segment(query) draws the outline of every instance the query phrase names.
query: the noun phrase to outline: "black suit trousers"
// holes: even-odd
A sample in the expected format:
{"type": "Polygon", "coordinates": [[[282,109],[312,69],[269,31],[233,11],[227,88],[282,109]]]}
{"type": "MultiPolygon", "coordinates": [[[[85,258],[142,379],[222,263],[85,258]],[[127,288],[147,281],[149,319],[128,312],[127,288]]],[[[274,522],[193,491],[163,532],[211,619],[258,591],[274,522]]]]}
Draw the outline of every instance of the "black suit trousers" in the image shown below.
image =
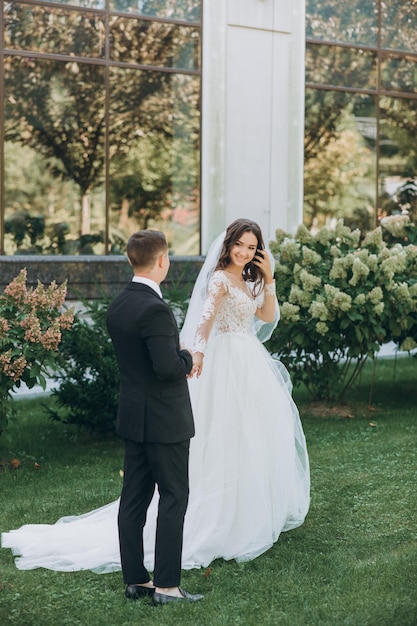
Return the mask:
{"type": "Polygon", "coordinates": [[[152,443],[141,443],[125,439],[124,478],[118,517],[119,536],[123,579],[126,584],[143,583],[149,581],[149,574],[144,565],[143,530],[146,520],[147,511],[157,485],[159,493],[158,517],[156,528],[154,581],[156,587],[176,587],[180,584],[184,518],[188,503],[189,485],[188,477],[189,439],[183,442],[166,444],[152,443]]]}

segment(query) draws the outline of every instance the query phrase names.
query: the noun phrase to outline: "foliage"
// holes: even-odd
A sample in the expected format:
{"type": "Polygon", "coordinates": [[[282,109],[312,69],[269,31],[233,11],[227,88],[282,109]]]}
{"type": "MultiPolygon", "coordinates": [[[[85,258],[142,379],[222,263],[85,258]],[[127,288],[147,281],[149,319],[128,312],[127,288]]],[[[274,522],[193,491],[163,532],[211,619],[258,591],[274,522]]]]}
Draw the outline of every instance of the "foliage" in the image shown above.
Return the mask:
{"type": "Polygon", "coordinates": [[[386,242],[391,245],[398,243],[405,244],[403,245],[412,244],[417,245],[417,225],[411,221],[409,216],[406,212],[401,214],[391,215],[382,218],[380,222],[383,229],[383,237],[386,242]]]}
{"type": "Polygon", "coordinates": [[[113,348],[106,327],[106,314],[108,301],[105,299],[84,303],[85,310],[83,314],[77,313],[73,326],[72,332],[65,336],[60,349],[61,359],[55,378],[59,383],[59,387],[51,392],[57,401],[58,409],[50,409],[50,418],[68,424],[75,424],[92,431],[113,432],[117,413],[118,395],[118,370],[113,348]]]}
{"type": "MultiPolygon", "coordinates": [[[[48,254],[52,255],[61,254],[94,254],[96,244],[104,243],[104,231],[94,234],[72,235],[69,223],[62,221],[46,225],[44,217],[40,214],[34,216],[28,212],[19,210],[5,218],[5,234],[9,236],[19,254],[48,254]]],[[[111,254],[121,254],[126,248],[126,241],[114,233],[110,233],[109,241],[111,254]]]]}
{"type": "Polygon", "coordinates": [[[342,218],[355,220],[363,231],[371,229],[375,189],[374,154],[374,141],[369,135],[369,128],[362,128],[360,120],[367,119],[371,113],[369,109],[369,100],[366,96],[348,94],[341,92],[329,92],[308,88],[305,95],[306,105],[305,125],[304,210],[304,222],[306,226],[316,228],[326,223],[333,218],[342,218]]]}
{"type": "Polygon", "coordinates": [[[340,121],[347,99],[344,93],[331,93],[317,90],[307,89],[305,96],[305,123],[304,146],[304,157],[306,162],[317,157],[337,135],[337,130],[340,125],[340,121]]]}
{"type": "Polygon", "coordinates": [[[408,101],[387,97],[383,97],[380,102],[381,114],[384,120],[380,163],[382,172],[388,175],[393,174],[401,177],[405,182],[397,189],[394,197],[401,207],[407,209],[411,219],[415,222],[417,221],[417,208],[415,182],[417,167],[417,151],[414,140],[417,129],[417,101],[412,100],[408,101]],[[392,164],[388,165],[391,158],[392,164]]]}
{"type": "Polygon", "coordinates": [[[164,298],[169,304],[175,315],[180,330],[183,324],[188,307],[190,296],[195,280],[196,279],[191,279],[191,273],[189,273],[193,265],[190,261],[190,264],[185,264],[183,270],[175,278],[171,278],[169,282],[163,282],[161,285],[161,290],[164,298]]]}
{"type": "MultiPolygon", "coordinates": [[[[63,62],[17,55],[4,60],[5,120],[5,138],[9,146],[18,145],[36,155],[36,167],[48,175],[50,192],[42,209],[45,219],[54,216],[54,207],[65,205],[67,215],[58,220],[70,222],[71,231],[89,235],[92,227],[102,226],[105,164],[109,163],[108,203],[123,223],[127,209],[135,227],[146,227],[148,220],[162,216],[167,209],[175,210],[175,193],[179,194],[181,203],[189,203],[199,178],[199,75],[184,74],[182,70],[197,70],[199,62],[199,30],[160,20],[142,20],[119,16],[113,27],[110,47],[111,67],[95,63],[63,62]],[[58,180],[61,187],[77,193],[77,199],[66,202],[61,193],[55,194],[58,180]],[[150,67],[148,72],[138,69],[137,65],[150,67]],[[79,217],[75,224],[74,203],[79,217]],[[170,71],[154,71],[158,66],[170,71]],[[137,67],[115,67],[124,64],[137,67]]],[[[20,50],[24,39],[24,50],[39,49],[39,37],[43,42],[41,50],[51,49],[83,57],[96,56],[97,34],[103,26],[103,16],[97,14],[84,21],[76,10],[66,14],[63,22],[59,17],[60,11],[45,7],[28,8],[11,4],[6,11],[5,46],[20,50]]],[[[176,6],[175,13],[187,19],[197,18],[200,2],[192,2],[181,8],[176,6]]],[[[19,185],[13,185],[13,192],[9,192],[15,173],[6,171],[6,189],[11,197],[18,192],[19,185]]],[[[146,12],[167,10],[164,2],[158,7],[141,2],[141,9],[146,12]]],[[[34,198],[23,197],[16,208],[31,209],[34,198]]],[[[120,0],[119,6],[130,4],[120,0]]]]}
{"type": "Polygon", "coordinates": [[[45,388],[48,371],[56,365],[58,354],[58,347],[62,337],[62,331],[70,328],[73,322],[73,309],[62,310],[66,295],[66,282],[59,286],[54,281],[46,288],[38,281],[37,287],[28,289],[26,285],[27,275],[26,269],[22,269],[18,276],[6,287],[0,298],[0,434],[5,427],[12,413],[11,392],[23,382],[31,389],[36,383],[45,388]]]}
{"type": "Polygon", "coordinates": [[[293,237],[280,230],[276,231],[276,241],[271,243],[271,250],[276,255],[277,296],[281,306],[281,320],[277,330],[269,343],[269,348],[280,356],[289,369],[295,384],[303,382],[314,397],[328,400],[342,397],[356,380],[367,358],[373,357],[383,343],[393,340],[400,344],[400,349],[409,350],[417,345],[417,246],[396,244],[390,247],[383,240],[381,227],[370,231],[362,242],[359,231],[352,231],[339,220],[334,230],[323,228],[314,236],[302,225],[293,237]]]}
{"type": "Polygon", "coordinates": [[[339,40],[340,41],[369,42],[370,32],[374,37],[374,30],[377,24],[377,15],[373,4],[365,4],[359,0],[353,0],[347,4],[342,4],[337,0],[307,0],[306,5],[306,31],[307,37],[314,37],[329,41],[339,40]]]}
{"type": "Polygon", "coordinates": [[[414,178],[409,178],[397,191],[396,195],[398,198],[398,202],[401,207],[403,211],[407,211],[407,213],[414,222],[417,221],[417,182],[414,178]]]}
{"type": "Polygon", "coordinates": [[[10,234],[18,250],[22,245],[26,238],[30,240],[30,250],[31,250],[37,253],[41,251],[41,247],[38,244],[39,239],[43,237],[45,229],[45,218],[41,215],[31,215],[25,211],[19,211],[5,219],[4,229],[6,234],[10,234]]]}
{"type": "Polygon", "coordinates": [[[306,159],[304,170],[304,224],[309,225],[316,225],[331,218],[343,217],[353,219],[360,211],[363,215],[360,221],[361,230],[370,230],[371,214],[368,209],[372,202],[371,194],[373,190],[369,183],[371,179],[373,163],[373,154],[358,131],[354,122],[354,116],[346,110],[341,117],[337,131],[332,139],[325,139],[318,153],[312,158],[306,159]]]}
{"type": "Polygon", "coordinates": [[[398,204],[407,206],[411,220],[417,222],[417,196],[416,191],[417,151],[414,139],[417,128],[417,100],[407,97],[414,89],[415,80],[409,59],[396,57],[396,50],[413,50],[415,46],[412,18],[416,8],[409,3],[364,3],[359,0],[343,3],[333,0],[306,0],[306,35],[305,156],[305,225],[315,227],[327,224],[331,218],[343,217],[345,222],[367,231],[375,226],[375,215],[388,215],[398,211],[398,204]],[[383,37],[385,49],[390,49],[381,77],[387,95],[381,95],[376,98],[363,92],[368,88],[376,85],[378,79],[374,52],[364,49],[358,51],[357,44],[381,45],[378,35],[383,37]]]}

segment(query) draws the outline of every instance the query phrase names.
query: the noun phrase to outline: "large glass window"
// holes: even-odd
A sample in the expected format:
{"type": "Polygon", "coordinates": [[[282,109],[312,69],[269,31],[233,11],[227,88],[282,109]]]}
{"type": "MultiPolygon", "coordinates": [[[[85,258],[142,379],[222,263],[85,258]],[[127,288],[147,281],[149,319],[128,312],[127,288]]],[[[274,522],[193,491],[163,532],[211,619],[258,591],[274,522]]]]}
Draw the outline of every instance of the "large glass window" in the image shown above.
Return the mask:
{"type": "Polygon", "coordinates": [[[417,2],[404,3],[400,0],[355,0],[345,3],[334,0],[306,0],[306,28],[305,171],[304,218],[306,225],[314,229],[341,217],[351,226],[366,230],[374,227],[384,215],[408,211],[413,220],[417,221],[417,152],[414,139],[417,132],[417,60],[415,26],[417,22],[417,2]]]}
{"type": "Polygon", "coordinates": [[[140,228],[160,228],[167,233],[172,254],[199,254],[200,194],[200,136],[201,0],[71,0],[48,2],[26,1],[1,3],[1,24],[3,33],[2,62],[3,67],[0,110],[0,240],[1,254],[106,254],[123,252],[128,235],[140,228]]]}

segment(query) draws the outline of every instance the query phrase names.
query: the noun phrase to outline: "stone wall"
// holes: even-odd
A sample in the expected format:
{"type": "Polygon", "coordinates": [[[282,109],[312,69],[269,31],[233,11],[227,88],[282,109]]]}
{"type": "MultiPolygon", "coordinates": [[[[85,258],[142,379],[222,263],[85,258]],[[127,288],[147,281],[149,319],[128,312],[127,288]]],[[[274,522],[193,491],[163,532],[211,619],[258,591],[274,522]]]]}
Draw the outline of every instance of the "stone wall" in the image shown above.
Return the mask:
{"type": "MultiPolygon", "coordinates": [[[[54,281],[59,284],[67,280],[68,284],[67,300],[96,299],[105,296],[112,296],[117,294],[132,277],[132,271],[125,256],[43,256],[22,255],[18,256],[0,256],[0,293],[19,273],[22,268],[27,268],[27,286],[36,286],[38,280],[47,285],[54,281]]],[[[173,257],[168,275],[164,284],[168,287],[173,283],[186,286],[192,286],[203,263],[203,257],[173,257]]]]}

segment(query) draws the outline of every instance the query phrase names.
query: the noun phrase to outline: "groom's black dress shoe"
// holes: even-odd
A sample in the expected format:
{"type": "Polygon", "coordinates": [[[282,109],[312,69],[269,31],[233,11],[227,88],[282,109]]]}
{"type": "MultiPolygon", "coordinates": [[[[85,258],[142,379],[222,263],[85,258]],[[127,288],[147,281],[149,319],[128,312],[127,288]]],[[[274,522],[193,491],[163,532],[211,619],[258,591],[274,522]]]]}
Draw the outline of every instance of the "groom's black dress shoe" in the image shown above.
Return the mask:
{"type": "Polygon", "coordinates": [[[125,595],[126,599],[136,600],[140,598],[145,597],[153,596],[155,588],[153,587],[146,587],[142,585],[131,584],[126,586],[125,595]]]}
{"type": "Polygon", "coordinates": [[[163,605],[174,602],[197,602],[205,597],[201,594],[191,594],[185,591],[179,586],[180,593],[183,595],[181,597],[171,596],[163,593],[155,592],[152,597],[152,601],[155,606],[163,605]]]}

